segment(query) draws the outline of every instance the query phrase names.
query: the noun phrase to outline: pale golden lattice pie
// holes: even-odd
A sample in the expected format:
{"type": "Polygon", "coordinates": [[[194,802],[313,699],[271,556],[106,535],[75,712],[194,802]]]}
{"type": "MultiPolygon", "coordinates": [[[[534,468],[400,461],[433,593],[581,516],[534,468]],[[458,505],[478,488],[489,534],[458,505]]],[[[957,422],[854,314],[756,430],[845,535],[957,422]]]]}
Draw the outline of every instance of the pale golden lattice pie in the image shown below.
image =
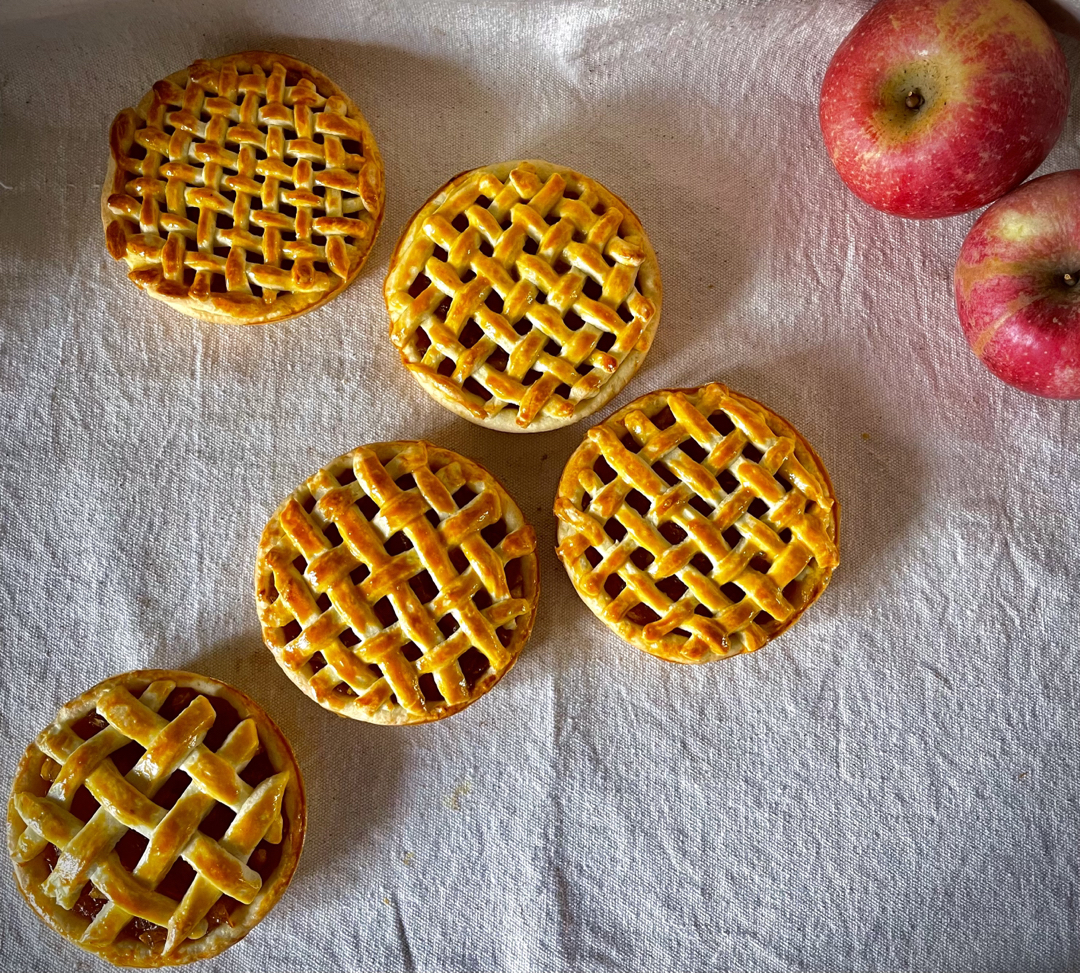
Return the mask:
{"type": "Polygon", "coordinates": [[[592,179],[564,167],[533,161],[503,163],[460,174],[443,187],[419,210],[405,230],[392,257],[384,291],[391,322],[390,333],[406,367],[435,400],[471,421],[505,431],[534,433],[573,423],[605,405],[638,369],[653,340],[661,309],[661,283],[655,255],[637,217],[623,201],[592,179]]]}
{"type": "Polygon", "coordinates": [[[109,252],[129,265],[129,277],[146,292],[186,314],[218,323],[257,324],[281,320],[312,310],[342,291],[356,277],[376,238],[384,211],[384,168],[371,131],[356,105],[327,77],[305,63],[284,55],[255,51],[199,62],[156,83],[137,106],[120,112],[110,128],[110,162],[102,195],[102,215],[109,252]]]}
{"type": "Polygon", "coordinates": [[[698,663],[756,650],[788,628],[825,589],[838,562],[837,541],[839,510],[828,475],[816,453],[790,424],[766,407],[717,383],[694,389],[664,390],[644,395],[590,430],[565,467],[554,508],[558,521],[558,553],[581,597],[598,618],[629,642],[661,658],[675,662],[698,663]]]}
{"type": "Polygon", "coordinates": [[[186,672],[147,669],[111,677],[67,704],[27,749],[17,769],[8,808],[8,841],[19,889],[42,920],[68,940],[116,965],[151,967],[179,964],[214,956],[246,935],[273,907],[289,883],[303,846],[306,815],[303,783],[289,744],[264,711],[243,693],[217,680],[186,672]]]}
{"type": "Polygon", "coordinates": [[[342,716],[384,724],[422,723],[451,715],[482,696],[513,666],[533,627],[539,586],[535,533],[503,487],[480,465],[455,453],[422,441],[364,445],[330,463],[291,495],[278,509],[263,531],[255,574],[256,594],[265,642],[285,672],[309,697],[342,716]]]}

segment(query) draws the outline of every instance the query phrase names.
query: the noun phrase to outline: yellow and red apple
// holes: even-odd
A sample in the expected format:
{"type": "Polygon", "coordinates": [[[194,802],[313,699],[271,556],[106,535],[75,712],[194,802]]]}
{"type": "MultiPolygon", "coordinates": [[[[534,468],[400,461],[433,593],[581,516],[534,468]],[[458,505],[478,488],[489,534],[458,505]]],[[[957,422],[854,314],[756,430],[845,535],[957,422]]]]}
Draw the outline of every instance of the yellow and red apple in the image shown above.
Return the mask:
{"type": "Polygon", "coordinates": [[[964,241],[953,276],[959,318],[971,347],[989,369],[1003,381],[1032,394],[1061,399],[1080,399],[1080,170],[1067,170],[1032,180],[995,202],[978,219],[964,241]]]}
{"type": "Polygon", "coordinates": [[[819,116],[827,150],[841,178],[858,197],[880,210],[910,218],[932,218],[960,214],[987,204],[1021,183],[1041,164],[1061,133],[1069,103],[1069,73],[1059,44],[1041,17],[1023,0],[881,0],[860,20],[838,48],[827,69],[821,92],[819,116]]]}

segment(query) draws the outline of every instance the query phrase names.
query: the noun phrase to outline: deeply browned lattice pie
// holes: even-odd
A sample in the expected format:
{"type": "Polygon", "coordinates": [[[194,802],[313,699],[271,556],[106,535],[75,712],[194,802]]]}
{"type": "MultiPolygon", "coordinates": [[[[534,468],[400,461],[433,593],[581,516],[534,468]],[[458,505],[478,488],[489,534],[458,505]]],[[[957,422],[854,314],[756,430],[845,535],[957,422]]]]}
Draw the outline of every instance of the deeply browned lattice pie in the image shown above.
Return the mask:
{"type": "Polygon", "coordinates": [[[323,74],[303,62],[284,55],[255,51],[195,63],[155,84],[137,107],[119,112],[110,131],[110,161],[102,196],[102,215],[110,255],[128,261],[130,278],[148,293],[188,315],[221,323],[254,324],[281,320],[313,309],[339,293],[358,273],[376,239],[384,209],[383,165],[372,134],[357,106],[323,74]]]}
{"type": "Polygon", "coordinates": [[[186,672],[145,669],[112,677],[70,702],[27,749],[16,772],[8,808],[8,841],[18,886],[37,914],[63,937],[117,965],[152,967],[179,964],[214,956],[246,935],[273,907],[289,883],[302,849],[306,817],[303,783],[289,744],[265,712],[243,693],[216,680],[186,672]]]}
{"type": "Polygon", "coordinates": [[[263,531],[255,574],[256,594],[264,638],[281,667],[302,690],[326,708],[345,716],[382,724],[422,723],[451,715],[486,693],[513,665],[532,629],[539,587],[535,534],[502,486],[476,462],[426,442],[395,442],[362,446],[328,464],[283,502],[263,531]]]}
{"type": "Polygon", "coordinates": [[[637,217],[623,201],[594,180],[572,170],[540,161],[503,163],[460,174],[439,190],[416,214],[404,232],[393,255],[384,291],[391,321],[391,337],[407,368],[431,396],[448,408],[479,424],[511,432],[540,432],[574,422],[606,404],[638,369],[652,342],[661,309],[661,285],[655,255],[637,217]]]}
{"type": "Polygon", "coordinates": [[[816,453],[791,425],[766,407],[717,383],[694,389],[664,390],[644,395],[592,429],[566,465],[555,502],[560,556],[581,598],[601,620],[630,643],[669,661],[697,663],[755,650],[787,629],[826,587],[836,566],[839,511],[828,476],[816,453]]]}

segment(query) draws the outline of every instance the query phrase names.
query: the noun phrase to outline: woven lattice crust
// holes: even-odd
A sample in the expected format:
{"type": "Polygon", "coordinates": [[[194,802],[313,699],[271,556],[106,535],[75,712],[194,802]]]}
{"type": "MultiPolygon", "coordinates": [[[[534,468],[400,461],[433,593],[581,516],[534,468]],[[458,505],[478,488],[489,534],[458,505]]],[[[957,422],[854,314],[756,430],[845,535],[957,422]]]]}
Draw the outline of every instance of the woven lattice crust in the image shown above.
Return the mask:
{"type": "Polygon", "coordinates": [[[196,63],[156,83],[136,108],[120,111],[110,130],[110,161],[102,196],[102,215],[109,253],[128,262],[130,278],[143,289],[187,315],[222,323],[257,324],[280,320],[309,311],[335,296],[356,277],[376,238],[384,210],[383,165],[371,131],[356,105],[327,76],[289,56],[255,51],[196,63]]]}
{"type": "Polygon", "coordinates": [[[417,212],[403,234],[392,257],[384,291],[391,322],[390,336],[410,372],[439,403],[476,423],[515,433],[542,431],[573,423],[605,405],[638,369],[651,344],[660,315],[662,292],[655,255],[637,217],[621,199],[581,173],[540,161],[503,163],[460,174],[443,187],[417,212]]]}
{"type": "Polygon", "coordinates": [[[559,544],[557,552],[582,599],[601,620],[630,643],[669,661],[700,663],[758,649],[789,627],[826,587],[836,566],[839,507],[821,460],[792,426],[766,407],[717,383],[695,389],[663,390],[645,395],[591,429],[564,469],[555,503],[559,544]]]}
{"type": "Polygon", "coordinates": [[[328,709],[351,718],[386,724],[422,723],[451,715],[482,696],[512,667],[531,631],[539,589],[535,534],[503,487],[477,463],[423,441],[365,445],[335,460],[295,491],[278,509],[263,531],[255,574],[256,594],[265,642],[283,669],[304,692],[328,709]]]}
{"type": "Polygon", "coordinates": [[[276,903],[291,880],[303,843],[306,816],[303,783],[289,744],[266,714],[243,693],[216,680],[186,672],[144,669],[110,678],[61,708],[55,721],[28,747],[17,769],[8,808],[8,842],[18,887],[38,915],[65,938],[115,964],[144,967],[174,965],[214,956],[246,935],[276,903]]]}

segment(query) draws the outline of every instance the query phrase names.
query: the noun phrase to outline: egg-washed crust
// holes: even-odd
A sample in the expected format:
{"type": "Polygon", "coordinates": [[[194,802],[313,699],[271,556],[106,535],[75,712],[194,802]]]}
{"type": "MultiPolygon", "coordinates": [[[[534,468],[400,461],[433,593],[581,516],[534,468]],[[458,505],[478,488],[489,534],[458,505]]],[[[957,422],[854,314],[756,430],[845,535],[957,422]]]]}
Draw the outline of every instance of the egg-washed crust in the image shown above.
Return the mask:
{"type": "Polygon", "coordinates": [[[559,543],[557,552],[582,599],[601,621],[631,644],[670,662],[699,663],[756,650],[789,628],[825,589],[838,562],[839,505],[821,459],[790,423],[760,403],[715,383],[698,388],[658,390],[635,400],[592,429],[565,466],[555,503],[559,543]]]}
{"type": "Polygon", "coordinates": [[[109,254],[128,263],[130,278],[149,294],[185,314],[216,323],[255,324],[281,321],[312,310],[339,294],[359,273],[378,235],[385,203],[383,164],[371,130],[357,106],[323,73],[295,58],[260,50],[195,63],[155,84],[136,107],[120,111],[110,129],[110,159],[100,202],[109,254]]]}
{"type": "Polygon", "coordinates": [[[564,166],[535,160],[506,162],[460,173],[436,192],[415,214],[396,245],[384,288],[392,340],[405,365],[425,390],[445,407],[478,424],[510,432],[545,432],[577,421],[607,404],[636,372],[651,345],[660,316],[663,289],[654,251],[636,215],[624,201],[595,180],[564,166]]]}
{"type": "MultiPolygon", "coordinates": [[[[291,880],[302,850],[306,828],[306,802],[302,776],[288,741],[263,709],[244,693],[216,679],[188,672],[152,669],[124,673],[105,680],[62,707],[54,720],[25,751],[16,771],[8,807],[8,847],[15,862],[14,875],[21,893],[40,918],[67,940],[116,965],[153,968],[186,963],[215,956],[248,934],[280,899],[291,880]],[[192,886],[210,876],[228,886],[245,882],[235,874],[236,864],[220,872],[220,860],[230,861],[222,849],[244,862],[263,833],[281,854],[266,881],[246,877],[256,891],[247,903],[237,904],[224,921],[198,938],[178,937],[178,943],[156,948],[128,935],[109,942],[80,941],[94,923],[62,905],[44,887],[53,873],[42,852],[33,853],[44,840],[29,829],[21,811],[39,816],[46,830],[64,825],[63,792],[84,780],[105,807],[114,795],[118,814],[159,816],[152,799],[135,800],[112,767],[111,757],[96,753],[93,741],[118,736],[105,750],[110,755],[129,741],[115,726],[136,726],[153,738],[160,766],[182,765],[193,779],[172,806],[176,828],[143,823],[165,847],[184,838],[187,826],[198,824],[199,801],[212,808],[216,800],[204,790],[203,780],[235,804],[237,814],[220,845],[196,831],[191,858],[199,863],[192,886]],[[216,717],[201,696],[221,699],[235,710],[240,721],[216,754],[188,742],[200,739],[216,717]],[[160,732],[153,726],[157,711],[174,689],[188,689],[199,696],[160,732]],[[59,755],[80,742],[70,728],[95,712],[110,722],[60,766],[46,751],[59,755]],[[274,773],[254,789],[239,779],[233,769],[264,753],[274,773]],[[190,795],[194,806],[194,819],[174,816],[190,795]],[[201,718],[202,732],[192,721],[201,718]],[[42,774],[50,763],[49,780],[42,774]]],[[[156,882],[145,883],[114,860],[115,835],[96,855],[87,855],[94,867],[104,865],[101,882],[107,901],[94,920],[118,905],[110,891],[121,901],[133,901],[152,911],[173,909],[174,921],[181,922],[182,904],[150,891],[156,882]]],[[[66,845],[75,860],[97,841],[107,838],[99,813],[66,845]]],[[[211,882],[200,891],[216,900],[220,894],[211,882]]],[[[172,769],[154,784],[155,793],[172,769]]],[[[111,818],[104,827],[115,827],[111,818]]]]}
{"type": "Polygon", "coordinates": [[[256,599],[265,643],[287,675],[301,690],[325,708],[349,718],[389,725],[425,723],[452,715],[487,693],[514,665],[532,630],[540,591],[535,532],[505,489],[484,467],[454,452],[418,440],[362,445],[330,463],[290,494],[270,519],[261,538],[255,572],[256,599]]]}

